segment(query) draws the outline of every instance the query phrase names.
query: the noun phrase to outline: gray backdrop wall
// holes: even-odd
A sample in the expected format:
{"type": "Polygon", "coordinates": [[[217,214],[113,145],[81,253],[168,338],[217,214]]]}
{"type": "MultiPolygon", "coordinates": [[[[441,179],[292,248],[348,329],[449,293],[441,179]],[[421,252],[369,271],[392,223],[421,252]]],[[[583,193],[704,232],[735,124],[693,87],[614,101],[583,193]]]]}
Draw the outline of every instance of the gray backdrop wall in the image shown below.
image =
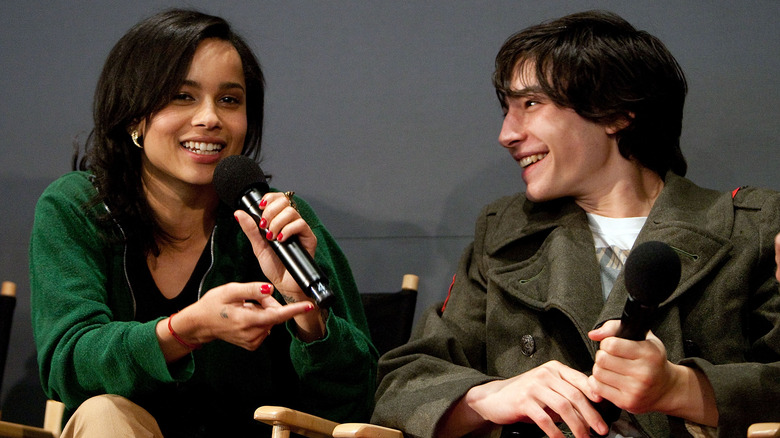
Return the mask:
{"type": "Polygon", "coordinates": [[[422,276],[418,311],[444,298],[460,254],[470,240],[476,213],[489,200],[524,189],[516,165],[496,141],[502,117],[490,81],[494,55],[506,37],[523,27],[575,11],[597,8],[612,10],[665,41],[688,75],[690,90],[685,115],[683,147],[690,164],[689,176],[702,185],[728,190],[744,184],[780,188],[778,141],[780,137],[780,1],[573,1],[287,1],[26,1],[0,3],[0,80],[3,90],[0,102],[0,215],[0,279],[18,282],[19,298],[2,393],[3,419],[40,423],[44,397],[38,383],[30,325],[27,246],[34,203],[46,185],[69,169],[73,140],[83,141],[91,127],[91,98],[104,58],[117,39],[136,21],[168,6],[191,6],[228,18],[257,51],[267,78],[267,113],[263,168],[275,175],[274,186],[295,191],[310,201],[350,258],[358,284],[363,292],[396,290],[403,274],[411,271],[422,276]]]}

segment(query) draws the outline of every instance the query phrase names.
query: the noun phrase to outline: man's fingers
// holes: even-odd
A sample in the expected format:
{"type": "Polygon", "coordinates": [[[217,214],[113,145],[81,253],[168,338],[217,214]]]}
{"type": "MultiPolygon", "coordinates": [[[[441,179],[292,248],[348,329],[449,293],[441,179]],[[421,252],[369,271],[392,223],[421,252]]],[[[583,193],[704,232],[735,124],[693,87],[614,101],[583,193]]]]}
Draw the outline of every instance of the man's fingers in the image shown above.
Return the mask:
{"type": "Polygon", "coordinates": [[[554,363],[553,368],[557,370],[562,381],[566,382],[566,385],[553,384],[553,389],[561,396],[559,399],[553,398],[552,401],[556,406],[548,405],[550,409],[553,409],[577,436],[587,436],[589,429],[606,432],[607,426],[591,402],[598,400],[598,396],[594,393],[586,375],[574,369],[554,363]]]}
{"type": "Polygon", "coordinates": [[[599,342],[605,339],[605,338],[615,336],[620,326],[620,320],[609,320],[600,327],[589,332],[588,335],[590,339],[596,342],[599,342]]]}
{"type": "Polygon", "coordinates": [[[775,240],[775,259],[777,267],[776,272],[776,277],[779,282],[780,280],[780,234],[777,234],[775,240]]]}
{"type": "Polygon", "coordinates": [[[560,392],[564,400],[570,404],[570,408],[563,405],[555,410],[576,436],[587,436],[589,429],[607,432],[607,426],[598,412],[593,405],[592,402],[600,401],[599,395],[595,394],[586,376],[578,372],[562,374],[563,379],[572,386],[565,387],[560,392]]]}
{"type": "Polygon", "coordinates": [[[526,415],[535,424],[550,438],[563,438],[564,436],[551,417],[546,411],[537,405],[532,405],[529,409],[526,415]]]}

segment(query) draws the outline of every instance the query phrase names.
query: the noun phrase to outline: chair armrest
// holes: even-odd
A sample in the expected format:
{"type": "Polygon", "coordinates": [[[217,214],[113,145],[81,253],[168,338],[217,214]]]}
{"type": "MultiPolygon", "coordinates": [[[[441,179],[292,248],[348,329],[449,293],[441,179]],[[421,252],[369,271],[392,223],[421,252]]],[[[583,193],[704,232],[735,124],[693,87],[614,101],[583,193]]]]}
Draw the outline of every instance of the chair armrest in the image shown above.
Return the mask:
{"type": "Polygon", "coordinates": [[[333,433],[333,438],[403,438],[403,434],[401,431],[371,424],[361,423],[345,423],[339,425],[334,428],[333,433]]]}
{"type": "Polygon", "coordinates": [[[3,421],[0,421],[0,438],[57,438],[61,435],[62,421],[64,413],[64,404],[54,400],[47,400],[45,410],[44,427],[41,428],[3,421]]]}
{"type": "Polygon", "coordinates": [[[780,437],[780,423],[755,423],[750,426],[747,434],[748,438],[771,438],[780,437]]]}
{"type": "Polygon", "coordinates": [[[54,438],[54,436],[51,432],[41,428],[23,425],[15,423],[0,421],[0,438],[54,438]]]}
{"type": "Polygon", "coordinates": [[[62,430],[62,424],[65,407],[64,403],[50,399],[46,401],[43,428],[51,433],[54,438],[58,438],[61,434],[62,430]]]}
{"type": "Polygon", "coordinates": [[[339,424],[310,414],[283,407],[273,406],[262,406],[255,411],[254,415],[254,419],[270,425],[274,427],[274,437],[281,436],[279,437],[287,436],[291,432],[311,438],[331,438],[333,429],[339,424]]]}

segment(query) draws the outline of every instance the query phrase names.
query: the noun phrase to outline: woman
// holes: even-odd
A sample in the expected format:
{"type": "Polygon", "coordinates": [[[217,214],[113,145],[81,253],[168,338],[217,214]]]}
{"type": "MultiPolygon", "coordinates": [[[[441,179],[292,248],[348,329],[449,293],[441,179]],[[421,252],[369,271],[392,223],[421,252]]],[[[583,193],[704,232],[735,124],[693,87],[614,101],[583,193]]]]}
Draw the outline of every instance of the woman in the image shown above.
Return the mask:
{"type": "Polygon", "coordinates": [[[262,224],[270,232],[264,238],[248,214],[222,206],[211,183],[215,165],[225,157],[240,154],[256,157],[259,152],[263,118],[263,76],[259,65],[248,46],[223,19],[193,11],[173,10],[154,15],[135,26],[118,42],[109,55],[97,87],[94,108],[95,126],[76,170],[58,179],[44,192],[37,205],[30,250],[33,325],[42,382],[48,396],[63,401],[74,415],[65,427],[65,436],[88,436],[114,430],[113,436],[222,436],[248,436],[263,426],[251,419],[255,408],[272,403],[295,407],[338,421],[365,421],[371,412],[377,354],[371,343],[351,271],[337,244],[304,201],[274,192],[264,195],[262,224]],[[338,301],[327,311],[321,310],[299,288],[264,239],[284,240],[295,234],[329,278],[338,301]]]}

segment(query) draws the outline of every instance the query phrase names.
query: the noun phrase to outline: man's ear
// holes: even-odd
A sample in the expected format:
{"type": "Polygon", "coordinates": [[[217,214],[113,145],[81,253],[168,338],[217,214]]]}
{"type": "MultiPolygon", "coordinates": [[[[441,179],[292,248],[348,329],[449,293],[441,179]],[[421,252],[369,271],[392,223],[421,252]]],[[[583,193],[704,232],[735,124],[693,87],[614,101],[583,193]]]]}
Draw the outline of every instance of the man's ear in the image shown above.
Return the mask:
{"type": "Polygon", "coordinates": [[[627,116],[622,117],[612,124],[606,125],[605,130],[608,135],[614,135],[628,127],[632,123],[635,116],[634,112],[629,112],[627,116]]]}

